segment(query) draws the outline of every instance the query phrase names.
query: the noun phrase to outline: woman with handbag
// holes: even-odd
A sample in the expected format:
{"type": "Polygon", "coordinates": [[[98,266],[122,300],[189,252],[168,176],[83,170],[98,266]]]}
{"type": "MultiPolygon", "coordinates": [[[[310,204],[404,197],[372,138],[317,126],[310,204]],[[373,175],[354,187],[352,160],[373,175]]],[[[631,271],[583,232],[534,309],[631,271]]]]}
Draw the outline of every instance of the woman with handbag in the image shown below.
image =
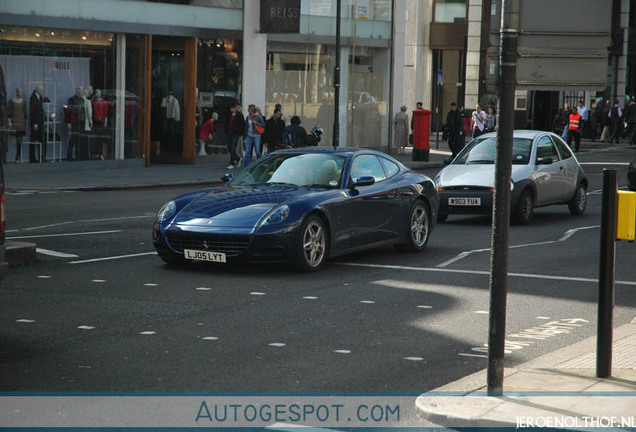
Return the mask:
{"type": "Polygon", "coordinates": [[[256,158],[260,158],[262,156],[261,149],[261,136],[265,130],[265,122],[263,116],[259,114],[256,106],[252,104],[248,106],[248,114],[246,120],[246,132],[245,143],[246,147],[245,158],[245,165],[246,169],[250,165],[252,157],[252,152],[256,151],[256,158]]]}

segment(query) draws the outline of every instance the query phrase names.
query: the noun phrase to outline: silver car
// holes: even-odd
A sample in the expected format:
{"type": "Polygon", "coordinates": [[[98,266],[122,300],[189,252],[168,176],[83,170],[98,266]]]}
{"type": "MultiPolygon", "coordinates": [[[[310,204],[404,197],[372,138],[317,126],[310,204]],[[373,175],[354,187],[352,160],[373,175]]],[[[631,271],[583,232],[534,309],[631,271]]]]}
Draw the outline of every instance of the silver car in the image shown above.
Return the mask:
{"type": "MultiPolygon", "coordinates": [[[[583,215],[587,204],[588,179],[573,152],[560,137],[550,132],[525,130],[514,131],[513,146],[511,196],[511,211],[513,220],[524,225],[532,219],[534,208],[557,204],[567,204],[571,213],[575,215],[583,215]]],[[[491,214],[494,188],[496,132],[482,135],[470,142],[447,167],[440,171],[435,180],[440,200],[438,222],[444,222],[450,214],[491,214]]]]}

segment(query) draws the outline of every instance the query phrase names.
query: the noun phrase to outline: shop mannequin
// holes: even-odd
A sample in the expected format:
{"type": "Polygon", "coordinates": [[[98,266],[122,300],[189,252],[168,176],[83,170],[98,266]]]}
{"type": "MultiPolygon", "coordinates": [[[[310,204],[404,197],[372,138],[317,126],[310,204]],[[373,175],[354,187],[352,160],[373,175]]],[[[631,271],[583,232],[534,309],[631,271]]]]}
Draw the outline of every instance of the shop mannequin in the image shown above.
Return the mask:
{"type": "Polygon", "coordinates": [[[91,135],[93,128],[93,118],[92,105],[89,99],[92,93],[92,87],[88,86],[84,88],[82,96],[83,96],[85,115],[84,123],[80,140],[84,154],[84,159],[89,159],[94,153],[91,147],[91,135]]]}
{"type": "MultiPolygon", "coordinates": [[[[42,159],[45,159],[46,151],[46,141],[44,135],[44,112],[43,108],[44,98],[44,87],[41,85],[37,85],[34,90],[30,98],[29,109],[31,129],[30,138],[30,142],[41,142],[41,151],[42,159]]],[[[36,156],[36,146],[32,143],[29,147],[29,163],[38,163],[38,160],[36,156]]]]}
{"type": "Polygon", "coordinates": [[[21,163],[21,151],[23,138],[26,134],[27,116],[27,106],[26,102],[23,98],[23,90],[17,87],[15,96],[9,100],[8,109],[8,125],[11,132],[9,132],[15,136],[16,144],[16,150],[15,163],[21,163]]]}
{"type": "Polygon", "coordinates": [[[83,150],[80,144],[80,134],[85,123],[86,113],[83,95],[85,90],[81,87],[77,87],[75,95],[74,95],[68,99],[65,117],[65,122],[67,123],[68,131],[70,137],[67,152],[67,161],[70,161],[83,158],[83,150]],[[75,149],[75,155],[72,154],[75,149]]]}
{"type": "Polygon", "coordinates": [[[101,93],[101,89],[96,89],[91,101],[92,105],[93,118],[94,136],[95,138],[94,153],[103,159],[105,155],[104,152],[109,151],[104,149],[104,143],[107,142],[107,132],[106,130],[108,122],[108,102],[103,99],[101,93]]]}

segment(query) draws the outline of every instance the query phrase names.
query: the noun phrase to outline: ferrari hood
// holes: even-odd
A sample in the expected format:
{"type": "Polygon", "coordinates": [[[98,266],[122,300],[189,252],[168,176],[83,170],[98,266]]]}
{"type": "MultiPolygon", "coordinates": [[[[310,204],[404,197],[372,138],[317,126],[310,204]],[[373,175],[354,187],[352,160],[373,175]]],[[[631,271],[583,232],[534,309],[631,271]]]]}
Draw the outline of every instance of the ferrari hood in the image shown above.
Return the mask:
{"type": "Polygon", "coordinates": [[[254,227],[272,209],[295,198],[299,193],[297,187],[283,186],[264,186],[260,187],[227,187],[214,190],[196,198],[180,210],[172,222],[180,225],[214,227],[254,227]]]}

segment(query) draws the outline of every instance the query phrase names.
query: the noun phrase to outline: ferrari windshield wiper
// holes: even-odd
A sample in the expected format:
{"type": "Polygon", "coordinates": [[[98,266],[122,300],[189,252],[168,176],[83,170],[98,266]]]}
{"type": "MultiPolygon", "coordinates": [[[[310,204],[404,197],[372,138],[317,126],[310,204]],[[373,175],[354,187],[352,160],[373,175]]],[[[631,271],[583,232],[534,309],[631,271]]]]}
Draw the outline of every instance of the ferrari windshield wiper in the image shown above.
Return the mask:
{"type": "Polygon", "coordinates": [[[264,183],[260,183],[257,185],[267,185],[284,186],[292,186],[297,187],[297,185],[292,183],[280,182],[268,182],[264,183]]]}

